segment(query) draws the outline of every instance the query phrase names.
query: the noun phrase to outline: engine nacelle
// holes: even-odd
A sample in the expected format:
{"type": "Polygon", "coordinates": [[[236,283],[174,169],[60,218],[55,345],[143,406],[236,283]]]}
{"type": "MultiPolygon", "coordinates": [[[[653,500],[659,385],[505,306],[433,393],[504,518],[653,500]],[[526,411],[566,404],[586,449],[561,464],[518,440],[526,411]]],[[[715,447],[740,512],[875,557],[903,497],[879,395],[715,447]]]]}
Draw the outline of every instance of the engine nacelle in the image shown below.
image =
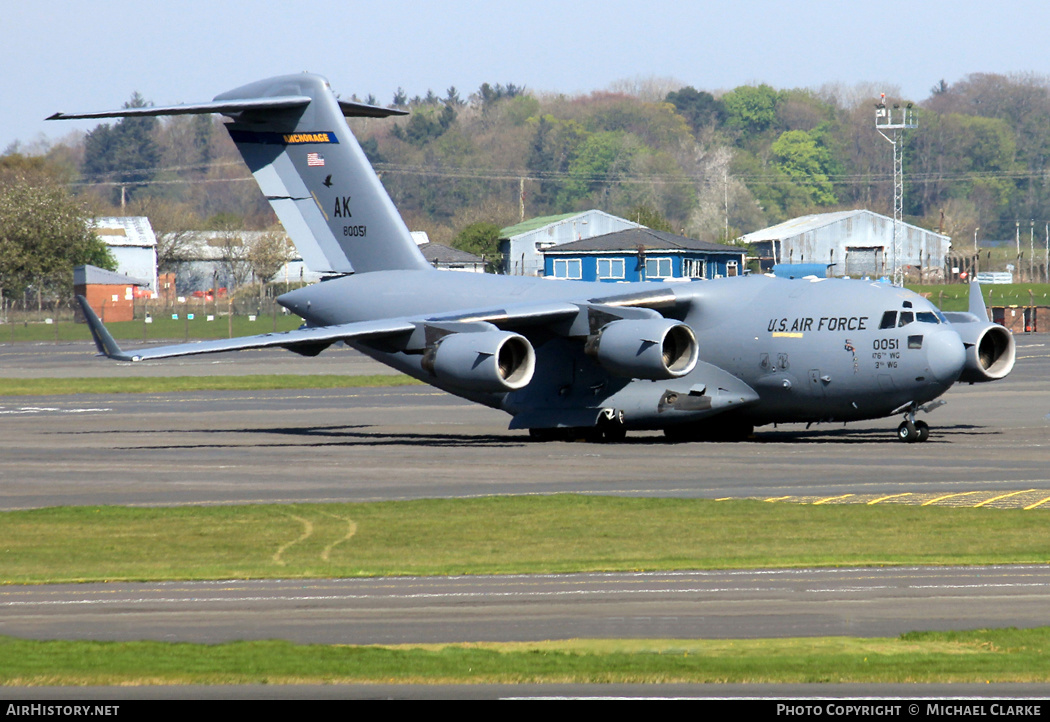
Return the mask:
{"type": "Polygon", "coordinates": [[[981,320],[970,314],[953,314],[946,314],[962,340],[966,350],[966,363],[958,381],[971,383],[992,381],[1005,377],[1013,368],[1016,356],[1015,342],[1012,334],[1001,325],[981,320]]]}
{"type": "Polygon", "coordinates": [[[443,336],[425,351],[421,363],[422,367],[441,381],[462,389],[490,393],[508,392],[523,388],[531,381],[535,368],[535,352],[528,340],[519,334],[496,330],[492,331],[455,333],[443,336]]]}
{"type": "Polygon", "coordinates": [[[594,335],[588,338],[585,350],[613,375],[621,377],[654,380],[664,380],[681,377],[693,370],[698,360],[698,346],[695,335],[689,326],[670,319],[628,319],[613,321],[605,325],[594,335]]]}

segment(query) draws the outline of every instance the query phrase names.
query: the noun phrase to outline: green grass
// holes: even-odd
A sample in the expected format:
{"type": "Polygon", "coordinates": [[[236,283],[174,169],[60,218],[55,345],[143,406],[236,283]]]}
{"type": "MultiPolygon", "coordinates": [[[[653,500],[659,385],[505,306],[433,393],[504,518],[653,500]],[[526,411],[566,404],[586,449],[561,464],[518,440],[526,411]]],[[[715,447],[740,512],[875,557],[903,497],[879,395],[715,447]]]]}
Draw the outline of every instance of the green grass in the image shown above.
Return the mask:
{"type": "Polygon", "coordinates": [[[387,375],[359,375],[355,376],[278,374],[273,375],[157,377],[85,378],[35,378],[31,379],[5,378],[0,386],[0,397],[79,394],[176,393],[219,390],[252,391],[283,389],[367,388],[422,384],[411,377],[399,374],[387,375]]]}
{"type": "MultiPolygon", "coordinates": [[[[147,324],[140,320],[121,322],[107,322],[106,327],[115,339],[133,342],[165,340],[203,340],[230,337],[230,325],[226,316],[220,316],[210,322],[206,320],[208,314],[201,312],[191,321],[180,315],[179,320],[173,320],[169,314],[154,314],[152,323],[147,324]]],[[[57,321],[53,323],[15,321],[0,325],[0,343],[91,341],[91,335],[86,324],[80,324],[69,321],[57,321]]],[[[269,333],[274,330],[273,316],[261,315],[253,322],[246,316],[233,316],[232,337],[269,333]]],[[[294,315],[277,314],[276,331],[286,331],[298,328],[302,323],[302,319],[294,315]]]]}
{"type": "MultiPolygon", "coordinates": [[[[987,306],[1027,306],[1033,304],[1039,306],[1050,306],[1050,284],[1030,283],[1016,283],[1012,284],[983,284],[982,289],[987,306]]],[[[968,310],[969,284],[935,285],[910,285],[906,288],[920,294],[927,295],[930,301],[945,311],[964,311],[968,310]]]]}
{"type": "Polygon", "coordinates": [[[288,578],[509,573],[919,564],[1045,563],[1050,560],[1050,515],[1040,511],[856,505],[821,506],[769,503],[745,500],[657,499],[555,495],[343,504],[230,506],[179,508],[64,507],[0,513],[0,583],[20,583],[247,578],[288,578]]]}
{"type": "Polygon", "coordinates": [[[864,639],[844,637],[801,639],[732,640],[576,640],[529,643],[376,646],[330,645],[301,645],[280,641],[238,642],[214,645],[152,642],[39,641],[0,637],[0,685],[273,684],[380,683],[825,683],[1042,682],[1050,678],[1050,627],[1037,629],[907,634],[897,638],[864,639]]]}
{"type": "MultiPolygon", "coordinates": [[[[90,581],[340,577],[412,574],[459,574],[909,564],[1045,563],[1050,557],[1050,516],[1041,511],[857,505],[817,506],[738,500],[659,499],[559,495],[364,503],[156,508],[62,507],[0,513],[0,580],[5,584],[90,581]]],[[[953,682],[1029,682],[1050,680],[1050,629],[907,634],[894,639],[821,638],[746,640],[575,640],[521,643],[378,646],[301,645],[280,641],[237,642],[217,645],[152,642],[39,641],[0,637],[0,685],[271,684],[377,682],[388,683],[953,682]]]]}

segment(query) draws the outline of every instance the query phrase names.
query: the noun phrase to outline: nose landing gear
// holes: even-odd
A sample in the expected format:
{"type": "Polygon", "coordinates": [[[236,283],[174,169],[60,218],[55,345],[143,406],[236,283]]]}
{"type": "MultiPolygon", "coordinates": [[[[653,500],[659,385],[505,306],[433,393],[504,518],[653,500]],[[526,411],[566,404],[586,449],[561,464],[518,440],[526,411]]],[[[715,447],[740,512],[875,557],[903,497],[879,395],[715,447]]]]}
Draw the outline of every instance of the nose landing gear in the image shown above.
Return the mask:
{"type": "Polygon", "coordinates": [[[908,406],[904,411],[905,420],[900,425],[897,430],[897,436],[900,441],[906,443],[914,443],[925,442],[929,438],[930,428],[926,422],[915,419],[915,413],[919,410],[931,410],[926,407],[920,407],[913,403],[908,406]]]}
{"type": "Polygon", "coordinates": [[[915,414],[919,411],[930,412],[946,403],[942,399],[921,405],[913,401],[896,409],[893,413],[904,413],[904,420],[897,429],[897,437],[901,442],[908,443],[926,442],[930,434],[930,427],[926,422],[915,420],[915,414]]]}
{"type": "Polygon", "coordinates": [[[928,439],[930,431],[929,425],[925,422],[920,420],[907,419],[898,427],[897,434],[899,440],[905,443],[911,443],[924,442],[928,439]]]}

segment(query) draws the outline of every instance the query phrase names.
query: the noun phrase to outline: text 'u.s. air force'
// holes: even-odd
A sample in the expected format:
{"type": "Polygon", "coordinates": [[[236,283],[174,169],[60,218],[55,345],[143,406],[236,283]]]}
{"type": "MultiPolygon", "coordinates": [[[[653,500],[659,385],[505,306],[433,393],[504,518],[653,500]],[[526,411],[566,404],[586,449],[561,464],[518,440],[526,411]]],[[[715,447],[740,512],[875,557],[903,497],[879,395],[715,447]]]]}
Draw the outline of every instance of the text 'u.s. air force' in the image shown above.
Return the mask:
{"type": "Polygon", "coordinates": [[[810,331],[860,331],[867,330],[869,317],[824,317],[816,318],[812,317],[782,318],[774,318],[769,320],[767,330],[771,332],[785,332],[798,333],[810,331]]]}

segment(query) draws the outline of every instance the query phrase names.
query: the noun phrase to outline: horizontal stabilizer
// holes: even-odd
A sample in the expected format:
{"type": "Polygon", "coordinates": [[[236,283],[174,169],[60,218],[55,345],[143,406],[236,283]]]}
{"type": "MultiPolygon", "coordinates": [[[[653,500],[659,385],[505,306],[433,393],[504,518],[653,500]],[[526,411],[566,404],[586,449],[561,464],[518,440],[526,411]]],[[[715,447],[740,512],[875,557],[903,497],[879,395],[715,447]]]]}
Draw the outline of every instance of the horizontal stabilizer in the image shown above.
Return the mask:
{"type": "Polygon", "coordinates": [[[376,118],[407,115],[407,111],[336,98],[325,78],[304,73],[261,80],[220,94],[207,102],[81,113],[55,113],[48,120],[122,118],[219,113],[227,117],[225,127],[269,203],[309,269],[315,273],[340,275],[392,270],[434,270],[424,258],[347,123],[346,116],[376,118]]]}
{"type": "MultiPolygon", "coordinates": [[[[232,116],[246,111],[279,110],[303,108],[311,102],[311,98],[307,96],[283,96],[277,97],[215,101],[200,103],[169,106],[155,106],[83,113],[55,113],[45,120],[100,119],[111,118],[168,116],[192,114],[209,114],[216,113],[232,116]]],[[[338,104],[345,117],[367,117],[380,118],[401,115],[408,115],[408,111],[386,108],[361,103],[339,100],[338,104]]]]}
{"type": "Polygon", "coordinates": [[[93,119],[133,117],[168,116],[174,115],[219,113],[228,115],[252,110],[280,110],[303,107],[311,102],[311,98],[304,96],[287,96],[279,97],[225,101],[218,101],[170,106],[155,106],[139,108],[127,108],[116,110],[70,114],[58,112],[48,117],[47,120],[93,119]]]}

